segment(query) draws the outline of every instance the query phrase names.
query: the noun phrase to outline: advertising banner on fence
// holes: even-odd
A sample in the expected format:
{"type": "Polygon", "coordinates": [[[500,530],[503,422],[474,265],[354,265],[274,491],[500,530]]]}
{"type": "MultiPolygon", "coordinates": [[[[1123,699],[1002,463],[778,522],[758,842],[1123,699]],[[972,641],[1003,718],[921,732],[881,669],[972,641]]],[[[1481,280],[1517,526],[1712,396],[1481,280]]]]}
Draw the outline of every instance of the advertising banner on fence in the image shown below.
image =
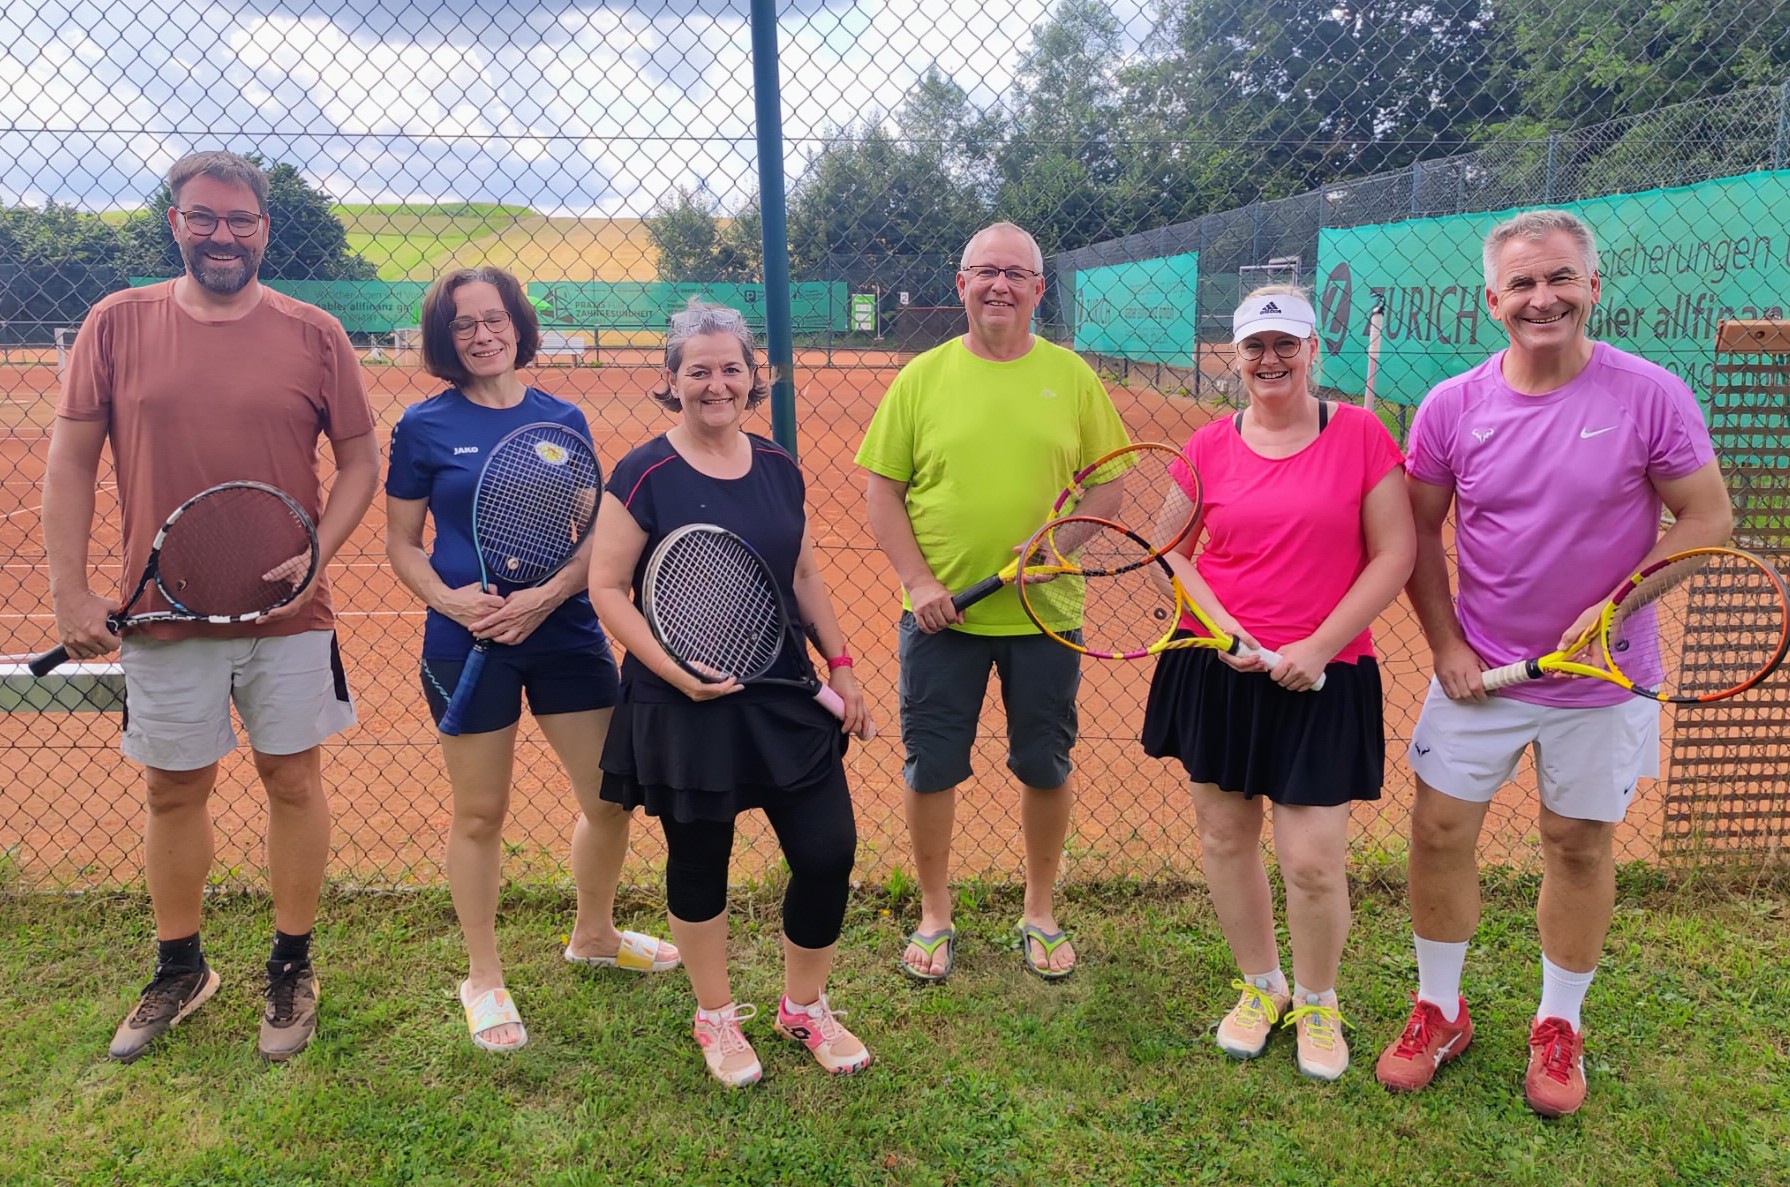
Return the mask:
{"type": "MultiPolygon", "coordinates": [[[[1715,328],[1722,319],[1782,317],[1790,304],[1790,169],[1708,181],[1699,185],[1562,204],[1587,222],[1599,242],[1601,298],[1588,323],[1589,334],[1677,372],[1700,395],[1710,388],[1715,328]]],[[[1474,366],[1507,344],[1507,336],[1486,310],[1481,250],[1484,234],[1515,210],[1348,228],[1324,228],[1319,231],[1320,334],[1325,348],[1323,383],[1344,392],[1362,394],[1367,371],[1369,318],[1377,302],[1383,307],[1375,398],[1416,405],[1435,383],[1474,366]]]]}
{"type": "Polygon", "coordinates": [[[1192,366],[1196,334],[1197,251],[1171,256],[1083,269],[1074,274],[1075,350],[1175,366],[1192,366]]]}
{"type": "MultiPolygon", "coordinates": [[[[649,282],[533,281],[527,291],[537,307],[544,325],[560,328],[663,332],[672,314],[684,308],[692,296],[742,311],[751,329],[762,335],[766,325],[764,285],[649,282]]],[[[793,333],[806,334],[847,331],[849,311],[847,285],[842,282],[805,282],[791,285],[793,333]]]]}
{"type": "MultiPolygon", "coordinates": [[[[422,298],[429,284],[418,281],[332,281],[264,279],[263,283],[269,288],[321,308],[338,318],[348,333],[386,335],[398,328],[418,325],[422,298]]],[[[129,282],[134,286],[153,284],[165,278],[133,278],[129,282]]]]}

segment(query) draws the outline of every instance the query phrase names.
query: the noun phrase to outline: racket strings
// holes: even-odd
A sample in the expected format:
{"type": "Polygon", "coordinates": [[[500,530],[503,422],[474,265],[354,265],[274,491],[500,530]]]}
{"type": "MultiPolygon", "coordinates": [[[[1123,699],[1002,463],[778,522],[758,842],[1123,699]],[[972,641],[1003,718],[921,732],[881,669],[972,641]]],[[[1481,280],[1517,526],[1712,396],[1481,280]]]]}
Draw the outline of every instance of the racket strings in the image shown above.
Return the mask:
{"type": "Polygon", "coordinates": [[[1762,563],[1737,551],[1687,556],[1648,576],[1618,607],[1612,618],[1609,658],[1613,666],[1639,686],[1670,696],[1695,699],[1720,695],[1752,682],[1776,665],[1785,647],[1787,626],[1782,587],[1774,573],[1762,563]]]}
{"type": "Polygon", "coordinates": [[[1142,650],[1168,634],[1175,625],[1173,592],[1159,563],[1152,563],[1152,551],[1135,535],[1118,527],[1073,519],[1042,531],[1020,569],[1020,595],[1031,617],[1048,632],[1060,636],[1079,629],[1081,646],[1094,653],[1125,654],[1142,650]]]}
{"type": "Polygon", "coordinates": [[[205,495],[188,506],[166,529],[157,564],[157,584],[175,608],[206,617],[246,615],[283,604],[310,578],[315,566],[315,540],[307,522],[278,493],[249,487],[228,487],[205,495]]]}
{"type": "Polygon", "coordinates": [[[708,532],[688,532],[673,541],[658,556],[643,597],[648,606],[648,617],[662,646],[677,660],[715,678],[751,679],[768,671],[780,653],[784,632],[777,593],[760,559],[732,536],[708,532]]]}
{"type": "Polygon", "coordinates": [[[488,577],[512,585],[531,585],[554,573],[580,544],[594,517],[602,479],[589,444],[573,430],[545,428],[513,435],[500,443],[483,468],[475,501],[474,534],[488,577]]]}
{"type": "Polygon", "coordinates": [[[1162,444],[1143,443],[1101,462],[1080,482],[1085,491],[1073,508],[1065,508],[1058,517],[1074,514],[1094,516],[1117,523],[1138,533],[1148,542],[1150,553],[1161,554],[1186,536],[1201,509],[1198,476],[1180,451],[1162,444]]]}

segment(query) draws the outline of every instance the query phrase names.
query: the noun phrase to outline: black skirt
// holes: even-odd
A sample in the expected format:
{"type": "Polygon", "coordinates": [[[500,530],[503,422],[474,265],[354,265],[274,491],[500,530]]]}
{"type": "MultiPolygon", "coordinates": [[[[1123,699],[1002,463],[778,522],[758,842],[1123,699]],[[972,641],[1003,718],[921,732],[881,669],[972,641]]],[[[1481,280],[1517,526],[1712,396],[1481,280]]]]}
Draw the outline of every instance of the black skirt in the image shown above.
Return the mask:
{"type": "Polygon", "coordinates": [[[625,687],[613,713],[601,763],[604,772],[601,798],[627,808],[644,807],[647,816],[668,816],[680,822],[731,821],[742,812],[842,779],[846,739],[836,719],[800,690],[757,687],[711,701],[695,702],[674,692],[625,687]]]}
{"type": "Polygon", "coordinates": [[[1328,806],[1379,799],[1384,779],[1385,745],[1382,686],[1377,663],[1372,657],[1328,664],[1322,691],[1290,693],[1261,673],[1241,673],[1229,667],[1211,649],[1193,648],[1166,652],[1159,658],[1150,689],[1141,738],[1148,755],[1179,759],[1191,780],[1249,797],[1263,796],[1275,803],[1302,806],[1328,806]]]}

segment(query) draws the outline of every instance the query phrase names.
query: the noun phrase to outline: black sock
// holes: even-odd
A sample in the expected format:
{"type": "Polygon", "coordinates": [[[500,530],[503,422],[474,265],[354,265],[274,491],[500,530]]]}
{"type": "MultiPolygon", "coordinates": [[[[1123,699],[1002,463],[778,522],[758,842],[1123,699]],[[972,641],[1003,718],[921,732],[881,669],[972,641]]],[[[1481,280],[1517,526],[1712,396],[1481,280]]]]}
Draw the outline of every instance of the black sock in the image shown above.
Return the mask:
{"type": "Polygon", "coordinates": [[[300,968],[310,965],[310,946],[313,933],[307,932],[300,935],[292,935],[276,929],[269,964],[271,969],[278,971],[288,966],[300,968]]]}
{"type": "Polygon", "coordinates": [[[178,939],[158,941],[157,974],[198,972],[206,966],[201,948],[199,932],[190,936],[178,939]]]}

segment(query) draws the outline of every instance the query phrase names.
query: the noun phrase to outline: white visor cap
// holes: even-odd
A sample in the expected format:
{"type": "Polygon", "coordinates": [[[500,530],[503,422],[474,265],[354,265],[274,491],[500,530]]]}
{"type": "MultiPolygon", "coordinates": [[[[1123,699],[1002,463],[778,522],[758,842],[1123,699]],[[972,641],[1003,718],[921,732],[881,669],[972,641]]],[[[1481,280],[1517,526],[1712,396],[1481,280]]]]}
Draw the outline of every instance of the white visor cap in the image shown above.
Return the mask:
{"type": "Polygon", "coordinates": [[[1316,317],[1312,305],[1302,297],[1293,294],[1275,293],[1247,299],[1236,310],[1233,317],[1233,343],[1238,343],[1253,335],[1266,332],[1282,332],[1303,339],[1309,338],[1314,334],[1316,317]]]}

